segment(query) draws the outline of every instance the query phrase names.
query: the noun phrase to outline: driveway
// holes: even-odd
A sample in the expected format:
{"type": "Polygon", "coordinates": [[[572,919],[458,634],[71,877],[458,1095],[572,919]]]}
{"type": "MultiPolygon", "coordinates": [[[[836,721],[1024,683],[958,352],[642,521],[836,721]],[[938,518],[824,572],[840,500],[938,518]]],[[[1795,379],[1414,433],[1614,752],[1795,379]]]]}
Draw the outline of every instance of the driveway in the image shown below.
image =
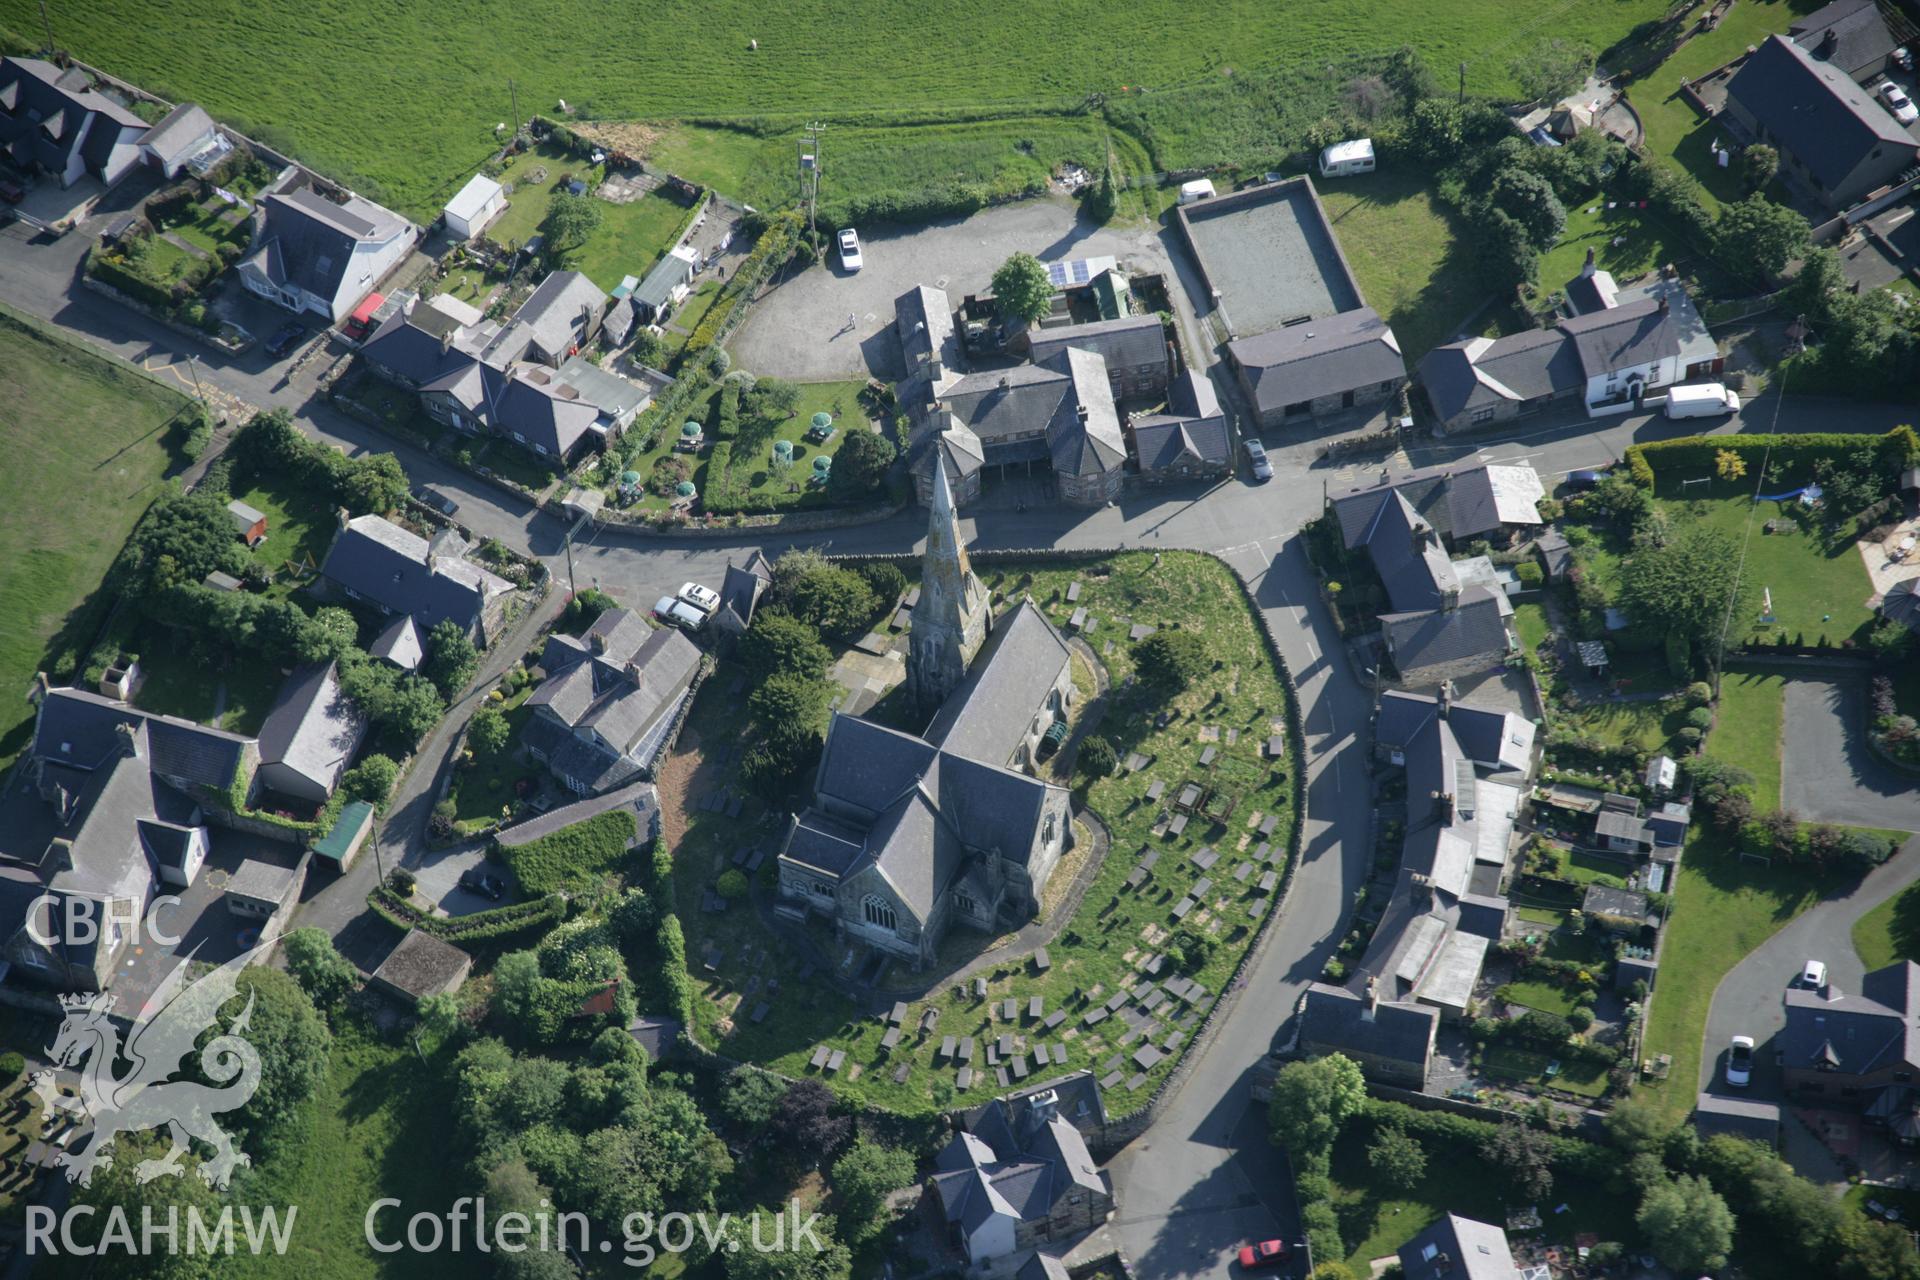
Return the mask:
{"type": "Polygon", "coordinates": [[[992,274],[1011,253],[1023,250],[1043,259],[1111,255],[1136,272],[1164,274],[1173,292],[1180,291],[1157,228],[1110,230],[1080,218],[1078,206],[1064,197],[1025,201],[914,227],[878,226],[860,229],[864,266],[858,273],[844,272],[832,247],[818,264],[785,279],[761,302],[730,345],[736,365],[759,374],[809,380],[872,376],[895,380],[905,374],[891,330],[895,299],[918,283],[945,289],[956,307],[966,295],[987,292],[992,274]]]}
{"type": "Polygon", "coordinates": [[[1866,743],[1867,698],[1863,679],[1856,677],[1790,679],[1784,682],[1784,746],[1782,756],[1782,797],[1784,806],[1807,819],[1907,831],[1920,828],[1920,780],[1892,769],[1873,755],[1866,743]]]}

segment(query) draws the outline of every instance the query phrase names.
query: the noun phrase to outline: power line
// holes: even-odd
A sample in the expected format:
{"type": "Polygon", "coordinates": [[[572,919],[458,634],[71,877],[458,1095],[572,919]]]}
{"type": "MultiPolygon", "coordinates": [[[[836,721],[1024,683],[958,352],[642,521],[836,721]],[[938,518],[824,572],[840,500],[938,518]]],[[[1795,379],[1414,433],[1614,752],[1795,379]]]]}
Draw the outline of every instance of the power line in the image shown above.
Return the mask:
{"type": "Polygon", "coordinates": [[[1778,395],[1761,463],[1754,481],[1754,494],[1747,517],[1734,579],[1729,591],[1723,626],[1716,647],[1716,658],[1714,673],[1717,694],[1728,634],[1744,573],[1744,566],[1751,537],[1751,526],[1758,509],[1761,487],[1765,482],[1770,458],[1773,437],[1777,435],[1780,412],[1784,404],[1787,369],[1783,366],[1779,380],[1778,395]]]}

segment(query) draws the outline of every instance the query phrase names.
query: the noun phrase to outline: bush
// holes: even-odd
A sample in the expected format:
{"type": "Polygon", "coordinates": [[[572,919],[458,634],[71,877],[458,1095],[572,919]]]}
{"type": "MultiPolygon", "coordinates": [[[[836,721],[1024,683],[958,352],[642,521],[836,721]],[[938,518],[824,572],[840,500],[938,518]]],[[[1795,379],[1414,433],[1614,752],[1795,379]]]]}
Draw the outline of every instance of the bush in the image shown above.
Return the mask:
{"type": "Polygon", "coordinates": [[[1712,727],[1714,717],[1712,709],[1707,706],[1696,706],[1686,713],[1685,724],[1704,732],[1712,727]]]}
{"type": "Polygon", "coordinates": [[[383,806],[398,776],[399,766],[389,757],[376,753],[365,757],[342,777],[341,786],[350,796],[373,804],[377,807],[383,806]]]}
{"type": "Polygon", "coordinates": [[[1078,764],[1082,771],[1095,778],[1106,777],[1114,772],[1118,763],[1117,753],[1111,741],[1104,737],[1094,736],[1085,740],[1079,747],[1078,764]]]}
{"type": "Polygon", "coordinates": [[[1544,579],[1544,570],[1536,560],[1528,559],[1519,562],[1515,567],[1516,575],[1522,585],[1530,589],[1539,587],[1544,579]]]}
{"type": "Polygon", "coordinates": [[[889,605],[903,596],[907,585],[905,575],[894,562],[882,560],[874,560],[859,564],[855,571],[864,579],[880,602],[889,605]]]}
{"type": "Polygon", "coordinates": [[[0,1054],[0,1086],[9,1085],[19,1078],[24,1073],[26,1065],[24,1056],[16,1051],[8,1051],[0,1054]]]}
{"type": "Polygon", "coordinates": [[[716,883],[715,890],[719,896],[730,901],[736,901],[747,896],[749,886],[746,876],[737,869],[729,869],[721,874],[716,883]]]}
{"type": "Polygon", "coordinates": [[[1143,680],[1166,689],[1177,690],[1186,688],[1208,670],[1209,664],[1204,643],[1196,633],[1162,628],[1134,647],[1134,658],[1143,680]]]}
{"type": "Polygon", "coordinates": [[[1690,684],[1686,692],[1686,697],[1690,705],[1697,707],[1704,707],[1711,703],[1713,696],[1711,685],[1703,681],[1690,684]]]}
{"type": "Polygon", "coordinates": [[[502,848],[501,855],[527,894],[542,895],[592,886],[624,865],[636,837],[634,818],[630,811],[622,809],[597,815],[523,845],[502,848]]]}

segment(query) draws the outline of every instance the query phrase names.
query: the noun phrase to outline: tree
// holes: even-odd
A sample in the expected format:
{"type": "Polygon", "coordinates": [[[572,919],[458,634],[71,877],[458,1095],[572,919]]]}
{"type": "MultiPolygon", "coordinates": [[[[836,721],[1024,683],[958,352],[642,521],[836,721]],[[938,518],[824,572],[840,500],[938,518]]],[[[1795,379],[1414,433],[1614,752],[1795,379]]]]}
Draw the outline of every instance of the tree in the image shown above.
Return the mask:
{"type": "MultiPolygon", "coordinates": [[[[542,1212],[550,1212],[553,1193],[531,1170],[522,1158],[502,1161],[488,1172],[485,1182],[485,1205],[497,1223],[504,1214],[517,1213],[537,1222],[542,1212]]],[[[547,1248],[541,1248],[540,1234],[535,1231],[522,1238],[525,1248],[515,1252],[496,1250],[492,1273],[500,1280],[574,1280],[576,1272],[558,1240],[549,1239],[547,1248]]]]}
{"type": "Polygon", "coordinates": [[[450,701],[456,698],[472,678],[479,665],[479,655],[467,631],[451,618],[444,618],[433,626],[427,635],[422,672],[444,698],[450,701]]]}
{"type": "Polygon", "coordinates": [[[797,1230],[792,1216],[779,1210],[759,1209],[749,1214],[734,1216],[727,1225],[728,1242],[720,1248],[726,1280],[847,1280],[852,1268],[850,1252],[836,1238],[833,1217],[820,1214],[815,1222],[801,1217],[800,1227],[811,1225],[811,1230],[797,1230]]]}
{"type": "Polygon", "coordinates": [[[1740,454],[1732,450],[1722,449],[1715,452],[1715,469],[1717,477],[1726,481],[1736,481],[1744,477],[1747,472],[1746,462],[1740,454]]]}
{"type": "Polygon", "coordinates": [[[1694,1274],[1724,1267],[1732,1244],[1734,1219],[1725,1201],[1704,1177],[1682,1175],[1669,1182],[1657,1184],[1646,1192],[1635,1219],[1657,1258],[1678,1272],[1694,1274]]]}
{"type": "Polygon", "coordinates": [[[750,412],[759,418],[777,421],[789,419],[795,415],[801,396],[800,388],[795,384],[779,378],[767,377],[758,380],[747,398],[750,412]]]}
{"type": "Polygon", "coordinates": [[[1551,1167],[1551,1144],[1547,1135],[1528,1126],[1524,1121],[1513,1119],[1500,1125],[1483,1143],[1482,1154],[1487,1163],[1500,1172],[1512,1200],[1519,1203],[1539,1202],[1550,1193],[1553,1183],[1551,1167]]]}
{"type": "Polygon", "coordinates": [[[1484,216],[1478,220],[1476,250],[1487,284],[1498,290],[1511,290],[1532,280],[1538,269],[1538,255],[1534,244],[1525,226],[1501,208],[1489,206],[1484,216]]]}
{"type": "Polygon", "coordinates": [[[1779,168],[1779,155],[1775,147],[1762,143],[1753,143],[1744,149],[1740,157],[1741,175],[1748,193],[1761,193],[1773,180],[1779,168]]]}
{"type": "Polygon", "coordinates": [[[373,716],[407,744],[415,743],[429,732],[444,713],[445,707],[437,691],[430,682],[412,676],[399,680],[393,687],[391,696],[373,716]]]}
{"type": "Polygon", "coordinates": [[[383,806],[389,796],[398,777],[399,767],[396,762],[384,754],[374,753],[368,755],[345,773],[341,780],[341,787],[353,798],[364,800],[378,807],[383,806]]]}
{"type": "MultiPolygon", "coordinates": [[[[111,1162],[97,1165],[87,1187],[73,1190],[74,1201],[93,1207],[92,1214],[74,1214],[63,1221],[70,1226],[75,1244],[96,1254],[72,1272],[103,1280],[201,1280],[215,1274],[216,1254],[208,1249],[186,1248],[190,1210],[211,1226],[219,1218],[224,1201],[222,1194],[209,1186],[200,1174],[201,1158],[192,1152],[181,1157],[179,1174],[140,1181],[139,1168],[144,1161],[163,1159],[170,1145],[163,1130],[143,1133],[123,1132],[115,1137],[111,1162]],[[164,1227],[171,1217],[178,1222],[178,1248],[129,1246],[129,1241],[138,1241],[143,1221],[164,1227]],[[134,1235],[107,1239],[109,1223],[123,1214],[134,1235]]],[[[281,1209],[281,1221],[287,1221],[287,1209],[281,1209]]]]}
{"type": "Polygon", "coordinates": [[[1513,218],[1524,230],[1530,244],[1537,250],[1549,249],[1558,239],[1565,227],[1566,212],[1547,179],[1525,169],[1509,168],[1499,172],[1493,180],[1490,196],[1493,205],[1513,218]]]}
{"type": "Polygon", "coordinates": [[[1606,1115],[1605,1127],[1611,1140],[1625,1152],[1633,1154],[1660,1150],[1673,1126],[1665,1117],[1659,1104],[1645,1092],[1631,1095],[1617,1103],[1606,1115]]]}
{"type": "Polygon", "coordinates": [[[357,623],[349,610],[336,606],[321,606],[314,614],[302,632],[298,648],[298,657],[303,662],[317,662],[339,660],[353,650],[357,643],[357,623]]]}
{"type": "Polygon", "coordinates": [[[816,628],[783,612],[764,608],[757,611],[750,626],[738,642],[737,656],[751,683],[758,683],[779,674],[787,674],[806,679],[823,679],[832,663],[832,654],[821,641],[816,628]]]}
{"type": "Polygon", "coordinates": [[[1731,275],[1762,286],[1781,275],[1789,263],[1805,254],[1811,246],[1810,229],[1807,219],[1793,210],[1756,195],[1722,207],[1713,229],[1716,259],[1731,275]]]}
{"type": "Polygon", "coordinates": [[[1316,1264],[1306,1280],[1354,1280],[1354,1272],[1342,1261],[1325,1261],[1316,1264]]]}
{"type": "Polygon", "coordinates": [[[1358,1111],[1365,1101],[1365,1082],[1358,1065],[1341,1054],[1333,1055],[1289,1064],[1278,1073],[1273,1086],[1268,1115],[1271,1137],[1299,1162],[1314,1155],[1323,1155],[1330,1149],[1346,1120],[1358,1111]]]}
{"type": "Polygon", "coordinates": [[[541,232],[546,238],[547,251],[550,256],[557,257],[583,244],[601,224],[601,210],[598,201],[590,195],[575,195],[568,191],[557,191],[551,197],[547,212],[541,224],[541,232]]]}
{"type": "MultiPolygon", "coordinates": [[[[265,966],[245,969],[237,978],[237,993],[222,1010],[222,1026],[226,1029],[252,1003],[244,1037],[260,1056],[260,1078],[252,1099],[233,1116],[252,1142],[282,1126],[317,1088],[327,1072],[332,1037],[307,994],[289,974],[265,966]]],[[[211,1027],[204,1038],[210,1039],[215,1032],[211,1027]]]]}
{"type": "Polygon", "coordinates": [[[914,1180],[915,1162],[911,1152],[861,1139],[836,1161],[832,1170],[832,1182],[839,1211],[837,1217],[849,1241],[858,1243],[877,1235],[887,1224],[887,1199],[890,1194],[912,1184],[914,1180]]]}
{"type": "Polygon", "coordinates": [[[1051,309],[1053,287],[1046,268],[1031,253],[1015,252],[993,273],[991,289],[996,306],[1001,316],[1009,322],[1032,322],[1046,316],[1051,309]]]}
{"type": "Polygon", "coordinates": [[[496,755],[507,745],[511,732],[508,720],[498,707],[488,704],[476,711],[468,723],[467,742],[477,757],[490,757],[496,755]]]}
{"type": "Polygon", "coordinates": [[[1118,755],[1111,740],[1101,736],[1092,736],[1080,743],[1077,764],[1083,772],[1094,778],[1106,777],[1113,773],[1118,763],[1118,755]]]}
{"type": "Polygon", "coordinates": [[[1112,153],[1108,152],[1098,183],[1086,191],[1084,204],[1088,214],[1095,220],[1103,223],[1111,220],[1117,212],[1118,202],[1118,186],[1115,179],[1112,153]]]}
{"type": "Polygon", "coordinates": [[[839,501],[853,502],[868,497],[882,489],[897,452],[892,442],[884,436],[871,430],[856,427],[850,431],[834,458],[828,482],[829,496],[839,501]]]}
{"type": "Polygon", "coordinates": [[[130,585],[134,591],[155,592],[178,585],[196,585],[211,572],[222,571],[237,575],[244,569],[245,553],[237,539],[224,502],[211,491],[199,490],[189,494],[170,489],[155,500],[130,539],[140,570],[140,581],[130,585]]]}
{"type": "Polygon", "coordinates": [[[336,949],[331,938],[322,930],[314,927],[303,927],[290,931],[282,941],[288,969],[316,1006],[324,1009],[336,1004],[352,991],[358,981],[358,972],[336,949]]]}
{"type": "Polygon", "coordinates": [[[788,552],[775,561],[772,597],[776,604],[828,637],[852,639],[863,633],[880,606],[864,578],[849,569],[830,563],[816,551],[788,552]]]}
{"type": "Polygon", "coordinates": [[[1555,37],[1539,40],[1525,53],[1514,58],[1509,67],[1510,73],[1526,99],[1532,102],[1557,101],[1579,90],[1594,70],[1595,55],[1592,50],[1561,38],[1555,37]]]}
{"type": "Polygon", "coordinates": [[[757,1133],[769,1124],[786,1091],[786,1085],[779,1077],[750,1066],[739,1066],[730,1071],[723,1081],[720,1105],[722,1114],[739,1128],[757,1133]]]}
{"type": "Polygon", "coordinates": [[[763,680],[748,698],[748,710],[768,738],[819,737],[824,733],[831,687],[824,679],[780,673],[763,680]]]}
{"type": "Polygon", "coordinates": [[[851,1118],[840,1111],[832,1092],[817,1080],[799,1080],[790,1085],[776,1106],[770,1127],[790,1159],[806,1168],[832,1159],[846,1144],[853,1129],[851,1118]]]}
{"type": "Polygon", "coordinates": [[[1205,673],[1210,665],[1204,642],[1197,633],[1162,628],[1138,643],[1132,652],[1142,680],[1172,691],[1184,690],[1205,673]]]}
{"type": "Polygon", "coordinates": [[[905,593],[907,584],[905,575],[894,562],[883,560],[871,560],[859,564],[856,570],[874,592],[877,599],[884,604],[889,604],[900,599],[905,593]]]}
{"type": "Polygon", "coordinates": [[[1688,525],[1663,546],[1637,549],[1623,565],[1618,599],[1630,617],[1652,634],[1678,637],[1713,668],[1719,667],[1725,631],[1747,624],[1752,590],[1742,577],[1738,542],[1731,532],[1703,524],[1688,525]]]}
{"type": "Polygon", "coordinates": [[[460,1005],[456,997],[446,992],[423,998],[417,1007],[421,1027],[436,1037],[443,1040],[455,1034],[462,1025],[460,1005]]]}
{"type": "Polygon", "coordinates": [[[397,457],[391,453],[379,453],[351,460],[340,478],[337,498],[353,514],[383,514],[400,506],[408,494],[408,479],[397,457]]]}
{"type": "Polygon", "coordinates": [[[1409,1191],[1420,1183],[1427,1171],[1427,1155],[1420,1142],[1396,1126],[1383,1126],[1368,1150],[1367,1156],[1370,1169],[1390,1190],[1409,1191]]]}

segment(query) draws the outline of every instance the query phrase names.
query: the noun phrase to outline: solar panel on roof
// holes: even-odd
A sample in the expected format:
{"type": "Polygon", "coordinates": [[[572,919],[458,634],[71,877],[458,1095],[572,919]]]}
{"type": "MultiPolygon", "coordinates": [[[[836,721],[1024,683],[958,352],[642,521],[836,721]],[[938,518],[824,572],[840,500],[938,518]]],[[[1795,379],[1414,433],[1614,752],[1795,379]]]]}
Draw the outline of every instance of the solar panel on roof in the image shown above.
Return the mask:
{"type": "Polygon", "coordinates": [[[1067,280],[1068,264],[1056,262],[1047,264],[1050,283],[1056,286],[1062,286],[1066,284],[1067,280]]]}
{"type": "Polygon", "coordinates": [[[1073,260],[1070,265],[1072,272],[1072,279],[1075,284],[1085,284],[1089,278],[1088,264],[1086,260],[1073,260]]]}

